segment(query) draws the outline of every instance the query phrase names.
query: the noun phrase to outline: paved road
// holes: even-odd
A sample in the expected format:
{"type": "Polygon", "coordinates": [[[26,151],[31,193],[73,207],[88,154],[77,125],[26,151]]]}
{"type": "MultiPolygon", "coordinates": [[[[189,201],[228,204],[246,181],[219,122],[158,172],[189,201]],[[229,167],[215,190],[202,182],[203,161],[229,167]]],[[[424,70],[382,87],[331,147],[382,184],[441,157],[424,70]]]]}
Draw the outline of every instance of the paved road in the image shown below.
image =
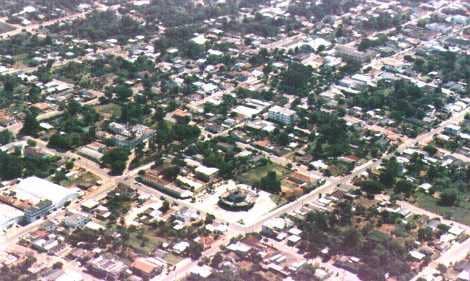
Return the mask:
{"type": "MultiPolygon", "coordinates": [[[[391,157],[391,154],[384,154],[381,159],[374,161],[371,160],[360,166],[356,167],[350,175],[343,177],[329,179],[327,183],[293,202],[287,204],[269,213],[263,217],[255,224],[248,226],[243,226],[235,224],[229,224],[230,229],[229,234],[225,237],[233,237],[241,234],[245,234],[251,232],[259,231],[265,222],[273,218],[281,216],[299,209],[305,204],[317,198],[322,194],[332,193],[339,185],[348,184],[354,177],[359,175],[365,171],[378,167],[385,160],[391,157]]],[[[433,129],[429,132],[420,135],[414,139],[408,139],[401,144],[397,149],[398,152],[402,152],[408,148],[413,147],[416,143],[421,144],[425,144],[431,140],[435,134],[442,132],[444,127],[452,123],[457,123],[462,120],[469,110],[468,108],[461,112],[453,114],[449,119],[441,123],[438,127],[433,129]]],[[[158,277],[155,281],[170,281],[183,279],[186,276],[197,266],[197,261],[192,261],[184,260],[181,265],[177,265],[174,274],[164,274],[158,277]]],[[[216,252],[218,247],[212,247],[203,254],[208,257],[211,252],[216,252]]],[[[460,251],[458,247],[454,250],[459,253],[466,251],[464,246],[460,251]]],[[[420,209],[410,209],[419,213],[424,211],[420,209]]],[[[435,217],[435,214],[429,213],[435,217]]],[[[469,228],[467,225],[465,229],[469,228]]]]}
{"type": "Polygon", "coordinates": [[[415,281],[419,278],[424,278],[428,276],[432,276],[433,273],[437,270],[437,266],[440,264],[447,266],[464,259],[470,252],[470,237],[462,243],[457,243],[453,245],[450,249],[445,252],[437,259],[433,261],[427,266],[417,275],[410,281],[415,281]]]}
{"type": "Polygon", "coordinates": [[[459,153],[451,152],[445,149],[437,147],[438,151],[446,155],[450,155],[454,157],[456,159],[460,160],[464,162],[470,163],[470,157],[468,157],[464,155],[459,153]]]}
{"type": "MultiPolygon", "coordinates": [[[[352,178],[369,169],[376,167],[381,164],[382,159],[387,159],[391,155],[384,155],[380,161],[370,161],[356,168],[351,175],[339,178],[331,178],[323,185],[310,193],[291,203],[285,205],[264,216],[255,224],[248,226],[244,226],[236,224],[230,224],[228,233],[221,239],[215,242],[208,250],[204,251],[203,255],[208,257],[213,255],[218,251],[220,246],[226,244],[233,237],[250,232],[259,230],[264,223],[272,218],[297,210],[306,203],[316,199],[322,194],[330,193],[335,190],[338,185],[349,183],[352,178]]],[[[145,166],[138,169],[126,172],[123,176],[117,177],[109,176],[106,171],[94,162],[79,156],[71,152],[67,152],[66,156],[78,159],[76,165],[92,172],[101,177],[103,181],[103,185],[85,196],[82,200],[75,202],[73,206],[78,206],[79,202],[91,198],[97,198],[103,196],[108,192],[114,188],[119,181],[125,181],[130,177],[135,176],[139,170],[148,168],[151,164],[145,166]]],[[[415,139],[406,139],[404,143],[398,147],[398,151],[401,152],[417,143],[424,144],[430,141],[435,134],[442,132],[444,126],[453,123],[458,123],[464,116],[468,109],[463,112],[456,114],[446,121],[442,123],[439,127],[419,136],[415,139]]],[[[183,278],[188,275],[197,264],[197,262],[190,259],[185,259],[176,265],[175,270],[166,274],[159,276],[154,280],[178,280],[183,278]]],[[[470,240],[467,240],[463,245],[453,247],[435,262],[449,261],[458,257],[467,252],[470,246],[470,240]]],[[[38,30],[43,26],[52,25],[65,20],[74,20],[85,16],[89,12],[75,14],[62,18],[31,26],[24,28],[27,32],[33,32],[38,30]]],[[[39,225],[40,221],[18,230],[5,238],[6,242],[12,242],[20,236],[32,230],[39,225]]],[[[268,45],[268,48],[278,48],[287,46],[299,40],[298,36],[293,36],[268,45]]],[[[224,94],[232,92],[232,87],[224,91],[221,91],[209,97],[197,102],[192,103],[193,106],[198,106],[205,102],[209,98],[220,97],[224,94]]],[[[2,34],[0,38],[4,38],[10,36],[20,33],[23,29],[18,29],[13,31],[2,34]]],[[[278,156],[275,160],[285,165],[287,164],[286,159],[278,156]]],[[[260,81],[249,81],[246,86],[254,85],[260,81]]],[[[44,142],[38,140],[39,144],[46,149],[48,149],[44,142]]],[[[103,53],[114,52],[111,50],[102,50],[103,53]]],[[[410,50],[405,50],[396,55],[408,52],[410,50]]],[[[181,204],[186,204],[180,200],[175,200],[181,204]]],[[[69,61],[62,61],[57,64],[65,63],[69,61]]],[[[157,192],[149,187],[149,191],[157,192]]],[[[0,243],[2,246],[8,243],[0,243]]],[[[422,210],[414,210],[418,212],[422,210]]],[[[56,212],[53,216],[60,212],[56,212]]]]}
{"type": "MultiPolygon", "coordinates": [[[[42,28],[56,24],[65,21],[72,21],[81,18],[83,18],[90,13],[94,11],[94,9],[84,12],[82,12],[71,14],[67,16],[43,22],[37,24],[33,24],[19,28],[16,29],[11,31],[0,34],[0,39],[4,39],[18,34],[24,32],[31,32],[29,33],[35,32],[41,29],[42,28]]],[[[107,9],[107,7],[101,5],[100,8],[103,9],[107,9]]]]}
{"type": "Polygon", "coordinates": [[[458,227],[463,229],[466,233],[470,235],[470,226],[450,220],[446,219],[443,217],[439,215],[426,210],[418,207],[405,201],[398,201],[397,204],[401,207],[407,209],[411,211],[411,213],[416,214],[427,216],[432,219],[436,218],[440,219],[443,223],[450,225],[458,226],[458,227]]]}
{"type": "MultiPolygon", "coordinates": [[[[229,224],[229,231],[223,238],[215,243],[207,250],[202,254],[205,256],[211,256],[219,250],[220,246],[226,244],[232,237],[260,230],[262,225],[268,220],[299,209],[306,203],[318,198],[322,194],[330,193],[335,190],[338,185],[349,183],[352,178],[369,169],[376,167],[381,164],[381,160],[376,161],[370,161],[360,166],[355,168],[352,174],[344,177],[336,178],[330,178],[327,183],[308,194],[295,201],[285,205],[271,212],[263,217],[255,224],[249,226],[245,226],[237,224],[229,224]]],[[[71,152],[67,152],[65,156],[76,158],[81,158],[75,164],[94,173],[102,177],[105,182],[101,187],[89,194],[83,199],[94,198],[104,195],[113,188],[115,187],[116,183],[122,180],[127,180],[128,178],[137,174],[139,170],[148,168],[152,164],[130,171],[126,174],[120,177],[112,177],[108,175],[97,164],[92,161],[79,156],[71,152]]],[[[443,127],[451,123],[456,123],[464,117],[468,109],[453,116],[448,120],[441,123],[439,127],[419,136],[415,139],[411,139],[398,147],[398,151],[402,152],[407,148],[412,146],[416,143],[424,143],[433,137],[433,135],[442,131],[443,127]]],[[[177,264],[173,271],[160,275],[156,280],[178,280],[183,278],[189,274],[198,263],[189,259],[185,259],[177,264]]],[[[15,240],[15,238],[34,229],[38,225],[32,225],[25,228],[21,229],[21,233],[15,233],[12,237],[10,242],[15,240]]],[[[155,193],[162,194],[154,189],[141,186],[142,189],[151,194],[155,193]]],[[[37,140],[38,145],[51,152],[56,152],[46,147],[46,143],[40,140],[37,140]]],[[[416,207],[406,205],[413,211],[417,213],[423,213],[423,210],[411,209],[416,207]]],[[[175,200],[180,204],[190,205],[181,200],[175,200]]],[[[387,159],[390,155],[384,154],[383,159],[387,159]]],[[[454,250],[460,253],[461,250],[454,250]]],[[[434,215],[432,214],[426,213],[426,215],[434,215]]]]}
{"type": "MultiPolygon", "coordinates": [[[[152,281],[170,281],[179,280],[183,279],[190,274],[193,269],[197,267],[197,261],[187,258],[178,263],[174,268],[174,269],[166,273],[164,273],[152,279],[152,281]]],[[[219,251],[221,246],[228,244],[231,238],[235,237],[243,233],[241,233],[234,231],[229,231],[224,237],[214,242],[209,249],[205,250],[202,254],[203,257],[210,257],[214,255],[219,251]]]]}

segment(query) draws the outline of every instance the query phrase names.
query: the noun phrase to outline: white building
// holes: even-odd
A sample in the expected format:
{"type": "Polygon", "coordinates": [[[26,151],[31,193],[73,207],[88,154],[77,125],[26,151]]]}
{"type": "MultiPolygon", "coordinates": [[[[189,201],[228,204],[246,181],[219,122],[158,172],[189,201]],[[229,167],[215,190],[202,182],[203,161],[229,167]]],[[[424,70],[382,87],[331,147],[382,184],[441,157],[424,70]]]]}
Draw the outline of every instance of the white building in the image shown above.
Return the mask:
{"type": "Polygon", "coordinates": [[[271,236],[276,234],[282,231],[287,228],[289,223],[284,219],[282,218],[276,217],[278,218],[273,218],[265,222],[262,226],[262,231],[261,231],[264,235],[271,236]]]}
{"type": "Polygon", "coordinates": [[[189,248],[190,244],[188,242],[184,241],[176,243],[173,247],[173,252],[177,254],[181,254],[183,253],[189,248]]]}
{"type": "Polygon", "coordinates": [[[357,49],[352,46],[342,45],[336,45],[336,55],[343,58],[347,60],[351,60],[364,63],[365,62],[370,60],[372,56],[370,53],[358,51],[357,49]]]}
{"type": "Polygon", "coordinates": [[[202,179],[205,180],[209,180],[213,179],[216,176],[219,171],[219,169],[212,167],[207,167],[203,165],[199,165],[195,170],[196,175],[202,179]]]}
{"type": "Polygon", "coordinates": [[[457,125],[452,124],[447,126],[444,129],[444,133],[451,136],[457,136],[461,131],[461,127],[457,125]]]}
{"type": "Polygon", "coordinates": [[[274,106],[269,109],[268,114],[268,118],[271,120],[279,122],[286,125],[290,125],[295,121],[296,115],[295,111],[294,111],[290,109],[278,106],[274,106]]]}
{"type": "Polygon", "coordinates": [[[191,39],[191,43],[192,42],[195,44],[200,45],[204,45],[207,41],[207,40],[204,35],[200,34],[196,36],[191,39]]]}
{"type": "Polygon", "coordinates": [[[6,230],[8,228],[19,222],[23,216],[23,212],[17,209],[5,204],[0,203],[0,231],[6,230]]]}
{"type": "Polygon", "coordinates": [[[66,202],[77,198],[78,196],[77,190],[71,189],[66,188],[43,179],[34,176],[21,180],[20,182],[15,188],[16,196],[21,199],[27,200],[34,204],[36,204],[43,200],[50,200],[56,208],[61,208],[66,202]]]}
{"type": "Polygon", "coordinates": [[[33,207],[25,209],[25,213],[24,217],[27,222],[31,222],[49,213],[62,207],[67,203],[77,198],[79,193],[77,189],[69,189],[37,177],[30,177],[20,181],[20,183],[13,188],[16,198],[25,202],[29,202],[33,207]]]}
{"type": "Polygon", "coordinates": [[[65,272],[56,279],[56,281],[80,281],[84,280],[82,275],[80,272],[74,271],[68,271],[66,272],[65,272]]]}

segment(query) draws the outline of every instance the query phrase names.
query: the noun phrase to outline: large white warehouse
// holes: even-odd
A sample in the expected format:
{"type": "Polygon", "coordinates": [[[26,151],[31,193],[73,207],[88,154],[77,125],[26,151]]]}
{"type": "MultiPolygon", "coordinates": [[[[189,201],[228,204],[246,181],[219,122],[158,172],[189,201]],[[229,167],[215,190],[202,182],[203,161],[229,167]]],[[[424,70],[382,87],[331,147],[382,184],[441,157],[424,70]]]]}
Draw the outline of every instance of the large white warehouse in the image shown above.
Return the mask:
{"type": "Polygon", "coordinates": [[[0,204],[0,231],[3,231],[15,224],[19,222],[22,218],[24,214],[23,212],[15,208],[5,204],[1,203],[0,204]]]}
{"type": "Polygon", "coordinates": [[[47,200],[51,201],[55,208],[59,208],[63,206],[66,202],[71,201],[77,198],[78,194],[77,189],[69,189],[51,182],[47,180],[36,177],[30,177],[20,181],[17,185],[14,190],[18,199],[22,199],[30,202],[35,205],[42,201],[47,200]]]}

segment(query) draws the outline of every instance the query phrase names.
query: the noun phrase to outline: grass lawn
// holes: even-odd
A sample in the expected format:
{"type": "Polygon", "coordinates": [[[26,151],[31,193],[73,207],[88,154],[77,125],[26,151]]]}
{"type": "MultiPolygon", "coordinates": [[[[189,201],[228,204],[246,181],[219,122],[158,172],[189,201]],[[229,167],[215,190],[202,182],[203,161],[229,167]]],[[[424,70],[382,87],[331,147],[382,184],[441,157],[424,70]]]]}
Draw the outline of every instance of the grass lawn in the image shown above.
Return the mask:
{"type": "Polygon", "coordinates": [[[98,181],[101,179],[95,175],[94,174],[89,172],[86,172],[82,174],[77,178],[76,183],[78,185],[86,186],[91,185],[89,186],[96,185],[97,181],[98,181]]]}
{"type": "Polygon", "coordinates": [[[267,163],[266,165],[260,166],[253,168],[242,174],[238,177],[238,180],[243,183],[249,184],[250,185],[254,185],[258,183],[261,178],[265,176],[271,171],[275,171],[278,177],[281,179],[288,173],[288,169],[284,167],[274,163],[267,163]]]}
{"type": "Polygon", "coordinates": [[[167,242],[162,238],[157,236],[151,232],[148,228],[144,227],[144,230],[143,237],[145,237],[147,241],[144,243],[142,243],[143,240],[138,236],[138,232],[131,232],[130,235],[128,242],[128,245],[135,250],[146,255],[151,255],[162,243],[167,242]]]}
{"type": "Polygon", "coordinates": [[[459,206],[453,206],[451,207],[438,205],[437,199],[428,194],[423,193],[419,192],[415,194],[416,201],[416,205],[422,208],[450,219],[466,224],[470,224],[470,204],[465,202],[460,202],[459,206]]]}
{"type": "Polygon", "coordinates": [[[180,262],[183,258],[183,257],[175,255],[171,253],[170,253],[164,257],[165,260],[168,264],[175,265],[180,262]]]}
{"type": "Polygon", "coordinates": [[[11,31],[15,29],[15,27],[8,24],[0,21],[0,34],[3,33],[5,33],[11,31]]]}
{"type": "Polygon", "coordinates": [[[114,116],[119,116],[121,113],[121,108],[120,106],[116,104],[110,103],[111,104],[100,105],[102,106],[97,106],[96,109],[99,114],[104,115],[109,117],[114,116]]]}
{"type": "Polygon", "coordinates": [[[99,179],[100,178],[95,175],[89,172],[83,172],[85,173],[81,173],[78,177],[67,178],[69,179],[67,179],[60,183],[65,186],[81,185],[85,186],[89,184],[94,186],[99,179]]]}
{"type": "Polygon", "coordinates": [[[331,173],[332,176],[338,176],[343,175],[347,172],[352,170],[353,166],[352,164],[347,163],[340,161],[333,161],[329,167],[329,169],[331,173]]]}
{"type": "MultiPolygon", "coordinates": [[[[147,255],[153,255],[156,249],[162,244],[168,241],[163,238],[158,236],[150,229],[146,226],[143,226],[144,231],[143,235],[146,239],[146,243],[142,243],[142,238],[139,238],[138,231],[130,233],[130,237],[127,244],[137,252],[147,255]]],[[[180,261],[184,258],[183,257],[175,255],[169,252],[164,258],[166,262],[172,265],[176,265],[180,261]]]]}

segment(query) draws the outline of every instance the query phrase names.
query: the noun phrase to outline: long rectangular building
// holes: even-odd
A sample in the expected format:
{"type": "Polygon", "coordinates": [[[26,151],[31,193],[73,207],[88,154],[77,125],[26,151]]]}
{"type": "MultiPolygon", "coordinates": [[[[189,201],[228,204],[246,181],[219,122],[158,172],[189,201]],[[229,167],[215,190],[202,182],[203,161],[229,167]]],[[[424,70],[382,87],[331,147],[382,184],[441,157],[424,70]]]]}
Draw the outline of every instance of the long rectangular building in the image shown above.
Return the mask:
{"type": "Polygon", "coordinates": [[[0,231],[3,231],[19,222],[22,218],[24,214],[22,211],[6,204],[0,203],[0,231]]]}
{"type": "MultiPolygon", "coordinates": [[[[69,189],[37,177],[30,177],[20,181],[16,186],[13,186],[6,191],[0,194],[0,201],[15,208],[13,209],[25,212],[23,217],[26,222],[31,222],[47,214],[64,206],[68,202],[70,202],[78,197],[78,189],[69,189]]],[[[8,222],[4,224],[10,225],[8,222]]]]}

